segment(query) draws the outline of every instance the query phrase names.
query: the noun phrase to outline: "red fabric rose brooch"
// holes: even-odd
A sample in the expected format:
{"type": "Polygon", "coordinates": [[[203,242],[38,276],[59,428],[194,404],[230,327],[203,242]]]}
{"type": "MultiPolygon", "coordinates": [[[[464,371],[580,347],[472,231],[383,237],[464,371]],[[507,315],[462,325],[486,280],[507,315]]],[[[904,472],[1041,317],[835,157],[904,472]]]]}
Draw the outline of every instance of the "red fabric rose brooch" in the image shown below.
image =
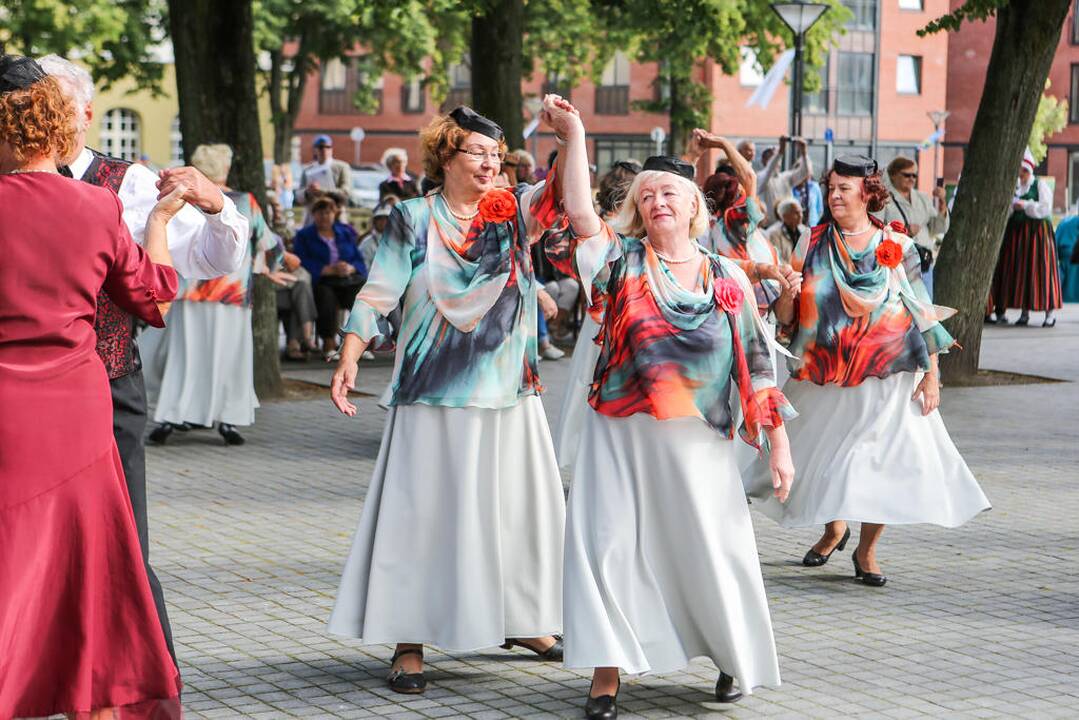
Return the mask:
{"type": "Polygon", "coordinates": [[[513,193],[504,189],[492,189],[485,193],[480,200],[478,207],[479,217],[486,223],[501,223],[513,220],[517,214],[517,201],[513,193]]]}
{"type": "Polygon", "coordinates": [[[714,292],[717,303],[722,310],[729,313],[735,313],[739,311],[743,304],[744,294],[739,282],[733,278],[720,278],[715,281],[714,292]]]}
{"type": "Polygon", "coordinates": [[[908,234],[908,230],[906,224],[899,220],[895,220],[888,223],[891,229],[904,235],[908,234]]]}
{"type": "Polygon", "coordinates": [[[898,267],[903,257],[902,245],[890,239],[883,239],[876,248],[876,258],[879,264],[890,269],[898,267]]]}

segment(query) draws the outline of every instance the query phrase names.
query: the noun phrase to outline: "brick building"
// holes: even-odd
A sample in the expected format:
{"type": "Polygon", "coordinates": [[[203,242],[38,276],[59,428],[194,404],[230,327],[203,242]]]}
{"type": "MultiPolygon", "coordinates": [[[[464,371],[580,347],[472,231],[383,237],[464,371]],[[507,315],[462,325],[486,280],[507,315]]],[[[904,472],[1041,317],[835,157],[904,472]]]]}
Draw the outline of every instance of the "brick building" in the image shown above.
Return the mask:
{"type": "MultiPolygon", "coordinates": [[[[958,33],[951,34],[949,46],[947,104],[952,114],[948,119],[945,141],[945,177],[953,183],[961,170],[965,151],[981,97],[995,33],[995,20],[982,23],[965,23],[958,33]]],[[[1052,177],[1055,181],[1054,205],[1057,210],[1073,206],[1079,198],[1079,21],[1077,0],[1073,5],[1066,22],[1049,76],[1051,83],[1049,94],[1068,100],[1068,124],[1061,132],[1049,138],[1047,157],[1038,170],[1038,174],[1052,177]]],[[[962,4],[962,0],[949,0],[953,9],[962,4]]]]}
{"type": "MultiPolygon", "coordinates": [[[[948,38],[942,35],[919,39],[914,31],[948,10],[948,0],[842,0],[854,15],[845,34],[838,37],[823,70],[822,90],[805,96],[803,122],[817,173],[836,152],[853,151],[873,154],[884,164],[897,154],[917,155],[926,171],[933,167],[933,152],[917,148],[934,130],[927,112],[945,109],[948,38]],[[834,144],[824,142],[830,129],[834,144]]],[[[410,151],[412,170],[417,170],[417,132],[436,110],[419,85],[389,74],[377,81],[381,105],[376,113],[364,114],[352,107],[350,99],[362,77],[348,62],[331,61],[308,84],[296,128],[301,158],[309,160],[313,136],[324,133],[334,136],[337,157],[352,162],[377,162],[387,147],[400,146],[410,151]],[[349,130],[360,126],[366,134],[359,148],[349,139],[349,130]]],[[[598,85],[585,80],[569,91],[570,99],[580,110],[590,137],[590,155],[602,174],[618,158],[648,156],[656,151],[650,135],[653,128],[669,129],[666,116],[633,110],[632,101],[654,98],[656,65],[632,63],[621,53],[608,64],[598,85]]],[[[744,107],[762,77],[749,50],[739,75],[726,77],[712,62],[704,63],[702,79],[713,89],[712,131],[734,138],[752,138],[764,147],[789,130],[789,89],[782,85],[766,109],[744,107]]],[[[450,68],[450,93],[444,108],[469,101],[470,73],[465,64],[450,68]]],[[[541,166],[554,146],[552,138],[542,133],[526,142],[541,166]]],[[[522,86],[525,96],[539,97],[546,87],[557,87],[539,74],[522,86]]],[[[933,186],[932,172],[922,172],[922,188],[933,186]]]]}

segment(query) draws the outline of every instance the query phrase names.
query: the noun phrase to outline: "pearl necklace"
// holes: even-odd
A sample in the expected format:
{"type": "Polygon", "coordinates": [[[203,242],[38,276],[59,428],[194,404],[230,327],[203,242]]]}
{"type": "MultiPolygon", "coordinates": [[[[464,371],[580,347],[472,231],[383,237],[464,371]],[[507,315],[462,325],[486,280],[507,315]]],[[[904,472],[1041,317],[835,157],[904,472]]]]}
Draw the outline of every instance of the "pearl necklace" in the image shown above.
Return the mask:
{"type": "Polygon", "coordinates": [[[658,257],[668,264],[684,264],[699,258],[700,256],[699,250],[695,248],[690,252],[692,253],[684,258],[675,259],[668,257],[655,248],[651,243],[649,243],[657,257],[658,257]]]}
{"type": "Polygon", "coordinates": [[[469,216],[463,216],[456,214],[443,194],[442,196],[444,201],[450,214],[459,221],[465,223],[470,223],[477,216],[479,212],[478,210],[469,216]]]}
{"type": "Polygon", "coordinates": [[[863,229],[858,231],[845,231],[840,228],[841,234],[845,236],[854,236],[866,233],[873,229],[872,223],[863,229]]]}

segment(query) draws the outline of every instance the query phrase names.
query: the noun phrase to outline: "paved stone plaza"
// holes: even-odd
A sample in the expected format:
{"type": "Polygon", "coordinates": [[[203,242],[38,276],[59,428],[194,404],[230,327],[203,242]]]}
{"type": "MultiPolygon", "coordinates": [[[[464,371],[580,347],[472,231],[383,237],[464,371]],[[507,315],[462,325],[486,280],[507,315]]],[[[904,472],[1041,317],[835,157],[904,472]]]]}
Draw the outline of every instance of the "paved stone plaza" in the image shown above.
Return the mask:
{"type": "MultiPolygon", "coordinates": [[[[957,531],[925,526],[888,528],[878,558],[891,581],[881,590],[854,583],[849,549],[818,570],[801,567],[800,558],[817,536],[817,530],[787,531],[753,514],[784,678],[782,688],[761,690],[732,707],[711,702],[716,669],[699,661],[683,674],[625,679],[620,696],[623,717],[770,718],[1079,718],[1079,407],[1079,307],[1071,305],[1056,328],[989,328],[982,358],[983,367],[1042,375],[1070,382],[944,390],[943,412],[953,436],[995,507],[957,531]]],[[[409,699],[384,687],[390,649],[330,636],[324,628],[378,448],[384,413],[365,397],[355,420],[339,415],[326,399],[269,403],[260,410],[245,447],[225,448],[216,432],[175,434],[167,447],[148,449],[152,553],[169,605],[186,689],[185,706],[188,718],[283,717],[328,718],[437,718],[580,717],[589,676],[534,661],[522,650],[454,656],[427,651],[429,691],[409,699]]],[[[553,423],[569,360],[540,365],[550,391],[544,403],[553,423]]],[[[388,376],[388,367],[363,364],[360,388],[378,392],[388,376]]],[[[291,376],[325,380],[325,369],[291,370],[291,376]]]]}

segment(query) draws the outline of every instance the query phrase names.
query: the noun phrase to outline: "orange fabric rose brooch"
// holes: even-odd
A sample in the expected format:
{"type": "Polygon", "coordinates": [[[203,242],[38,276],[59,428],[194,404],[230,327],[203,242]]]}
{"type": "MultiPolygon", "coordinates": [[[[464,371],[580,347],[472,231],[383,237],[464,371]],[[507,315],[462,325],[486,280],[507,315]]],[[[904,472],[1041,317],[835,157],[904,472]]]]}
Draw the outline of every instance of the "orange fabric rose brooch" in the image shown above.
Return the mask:
{"type": "Polygon", "coordinates": [[[742,306],[744,298],[744,293],[738,281],[733,278],[720,278],[715,281],[714,292],[717,304],[724,311],[730,313],[737,313],[742,306]]]}
{"type": "Polygon", "coordinates": [[[895,231],[906,235],[908,232],[907,225],[903,222],[898,220],[894,220],[889,223],[890,228],[895,231]]]}
{"type": "Polygon", "coordinates": [[[483,195],[478,205],[478,215],[486,223],[504,223],[515,219],[517,214],[517,200],[513,193],[504,189],[491,189],[483,195]]]}
{"type": "Polygon", "coordinates": [[[879,264],[890,269],[898,267],[903,257],[902,245],[890,239],[883,239],[877,246],[875,255],[879,264]]]}

